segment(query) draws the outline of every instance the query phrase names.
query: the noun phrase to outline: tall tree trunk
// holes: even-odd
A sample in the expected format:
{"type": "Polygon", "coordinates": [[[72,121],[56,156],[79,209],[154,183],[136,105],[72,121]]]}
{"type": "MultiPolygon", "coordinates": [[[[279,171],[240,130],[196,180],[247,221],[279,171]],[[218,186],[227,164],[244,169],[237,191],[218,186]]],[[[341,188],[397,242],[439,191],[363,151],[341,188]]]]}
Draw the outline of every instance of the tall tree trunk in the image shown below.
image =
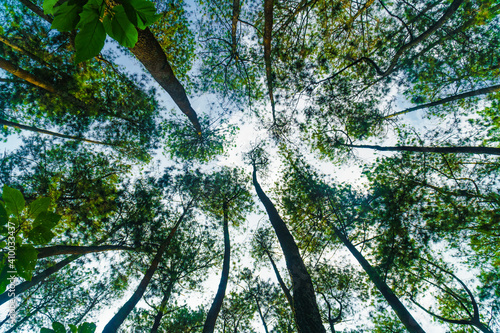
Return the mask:
{"type": "Polygon", "coordinates": [[[237,47],[237,25],[239,20],[240,10],[240,0],[233,0],[233,10],[232,17],[231,22],[232,20],[231,27],[231,50],[232,56],[234,56],[236,61],[238,60],[237,47]]]}
{"type": "Polygon", "coordinates": [[[159,84],[170,96],[183,113],[188,117],[199,135],[201,135],[202,131],[197,115],[191,105],[184,88],[175,75],[162,48],[151,31],[147,28],[143,30],[138,29],[138,41],[134,47],[129,49],[132,53],[144,66],[148,70],[152,76],[159,84]]]}
{"type": "Polygon", "coordinates": [[[460,153],[477,154],[500,155],[500,148],[486,147],[475,146],[453,147],[430,147],[408,146],[390,146],[368,145],[340,144],[343,146],[353,148],[363,148],[376,150],[383,151],[403,151],[420,152],[443,153],[460,153]]]}
{"type": "Polygon", "coordinates": [[[41,248],[35,248],[38,252],[38,259],[57,255],[70,254],[81,254],[96,253],[105,251],[124,250],[132,251],[137,249],[131,247],[125,246],[113,245],[91,246],[74,246],[58,245],[56,246],[47,247],[41,248]]]}
{"type": "Polygon", "coordinates": [[[157,333],[161,322],[161,320],[165,312],[165,309],[172,292],[175,282],[176,281],[171,279],[168,284],[167,289],[164,293],[163,298],[160,304],[160,307],[156,316],[155,317],[154,323],[152,328],[150,332],[153,333],[157,333]]]}
{"type": "MultiPolygon", "coordinates": [[[[51,275],[57,272],[64,267],[83,255],[73,255],[68,257],[54,265],[48,268],[42,272],[37,275],[32,277],[31,281],[27,281],[23,282],[15,287],[15,295],[17,296],[21,294],[27,290],[45,279],[51,275]]],[[[8,291],[7,291],[0,295],[0,306],[12,298],[8,296],[8,291]]]]}
{"type": "Polygon", "coordinates": [[[289,289],[284,282],[276,265],[269,251],[266,250],[266,253],[270,261],[276,276],[279,284],[281,288],[284,293],[287,300],[291,308],[292,312],[294,311],[293,306],[293,299],[290,293],[289,289]]]}
{"type": "Polygon", "coordinates": [[[372,281],[405,326],[410,333],[425,333],[425,332],[416,321],[399,299],[371,265],[340,230],[335,226],[333,222],[328,221],[329,225],[333,228],[335,234],[342,242],[356,259],[368,275],[371,281],[372,281]]]}
{"type": "Polygon", "coordinates": [[[444,104],[450,102],[461,99],[482,95],[494,92],[500,91],[500,85],[492,86],[475,90],[460,94],[451,96],[440,100],[420,105],[400,111],[393,113],[382,118],[387,119],[418,110],[444,104]]]}
{"type": "Polygon", "coordinates": [[[216,321],[222,305],[225,294],[226,289],[229,276],[230,260],[230,242],[228,224],[228,219],[227,204],[225,201],[223,209],[224,216],[223,219],[224,247],[224,253],[223,266],[220,281],[216,295],[208,312],[206,320],[203,329],[202,333],[213,333],[214,331],[216,321]]]}
{"type": "Polygon", "coordinates": [[[33,126],[29,126],[1,119],[0,118],[0,125],[2,125],[20,129],[25,130],[31,131],[36,133],[45,134],[66,139],[75,140],[90,143],[103,145],[110,146],[115,146],[114,144],[91,140],[80,137],[67,135],[45,130],[33,126]]]}
{"type": "Polygon", "coordinates": [[[260,304],[257,297],[254,294],[254,298],[256,302],[257,309],[263,325],[264,327],[265,333],[269,333],[268,329],[267,324],[261,310],[260,304]]]}
{"type": "Polygon", "coordinates": [[[149,267],[139,285],[134,293],[107,324],[101,333],[113,333],[117,331],[120,326],[139,301],[142,297],[149,283],[155,272],[162,257],[169,245],[174,235],[185,215],[186,211],[184,212],[171,230],[166,240],[162,243],[149,267]]]}
{"type": "Polygon", "coordinates": [[[273,10],[274,0],[264,0],[264,32],[263,36],[264,54],[264,58],[266,75],[268,91],[269,98],[271,103],[273,123],[276,125],[275,103],[273,91],[273,80],[271,60],[271,46],[273,23],[273,10]]]}
{"type": "Polygon", "coordinates": [[[265,207],[272,225],[276,233],[286,260],[287,267],[292,281],[294,315],[296,320],[299,333],[324,333],[326,332],[322,322],[317,303],[311,278],[300,255],[299,250],[291,234],[273,204],[263,191],[257,180],[256,169],[254,165],[253,176],[253,184],[259,198],[265,207]]]}

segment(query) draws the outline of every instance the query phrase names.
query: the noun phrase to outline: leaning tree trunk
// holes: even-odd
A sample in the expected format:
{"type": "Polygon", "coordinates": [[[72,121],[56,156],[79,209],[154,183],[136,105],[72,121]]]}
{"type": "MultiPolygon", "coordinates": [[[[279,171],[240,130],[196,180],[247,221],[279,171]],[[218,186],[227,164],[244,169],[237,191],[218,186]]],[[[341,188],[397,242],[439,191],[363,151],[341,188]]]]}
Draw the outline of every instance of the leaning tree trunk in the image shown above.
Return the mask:
{"type": "Polygon", "coordinates": [[[323,325],[317,303],[311,278],[300,255],[299,250],[293,238],[284,222],[273,204],[263,191],[257,180],[255,165],[253,173],[253,183],[259,198],[265,207],[272,225],[276,233],[286,260],[286,264],[291,278],[293,294],[293,304],[294,314],[299,333],[326,333],[325,329],[323,325]]]}
{"type": "Polygon", "coordinates": [[[203,329],[202,333],[213,333],[214,331],[216,320],[220,311],[224,298],[228,280],[229,275],[230,261],[230,244],[228,224],[227,203],[224,203],[223,211],[224,213],[223,221],[224,243],[224,253],[223,266],[219,285],[218,290],[212,304],[207,316],[203,329]]]}
{"type": "Polygon", "coordinates": [[[110,146],[115,146],[114,144],[91,140],[80,137],[62,134],[60,133],[49,131],[32,126],[29,126],[9,121],[4,119],[0,119],[0,125],[2,125],[20,129],[25,130],[31,131],[36,133],[45,134],[66,139],[75,140],[90,143],[103,145],[110,146]]]}
{"type": "Polygon", "coordinates": [[[152,76],[159,84],[170,96],[183,113],[188,117],[199,135],[201,135],[202,131],[197,115],[191,105],[184,88],[175,75],[168,61],[164,51],[151,31],[147,27],[145,30],[137,29],[138,33],[138,41],[134,47],[129,49],[132,53],[144,66],[148,70],[152,76]]]}
{"type": "Polygon", "coordinates": [[[57,255],[72,254],[82,254],[95,253],[107,251],[124,250],[132,251],[137,249],[130,247],[126,246],[114,245],[90,246],[75,246],[59,245],[54,246],[41,248],[35,248],[38,252],[38,259],[57,255]]]}
{"type": "Polygon", "coordinates": [[[372,281],[405,326],[410,333],[426,333],[424,331],[402,303],[376,271],[364,257],[348,239],[332,222],[329,222],[335,234],[342,242],[356,259],[368,275],[371,281],[372,281]]]}
{"type": "MultiPolygon", "coordinates": [[[[26,281],[20,284],[15,287],[15,295],[17,296],[21,294],[30,288],[34,286],[48,277],[53,274],[57,272],[64,267],[83,255],[73,255],[68,257],[54,265],[48,268],[42,272],[32,278],[31,281],[26,281]]],[[[8,291],[7,291],[0,295],[0,306],[6,302],[11,299],[8,291]]]]}
{"type": "Polygon", "coordinates": [[[432,102],[415,106],[383,117],[383,119],[387,119],[412,112],[418,110],[448,103],[453,101],[471,97],[478,96],[494,92],[500,91],[500,85],[492,86],[471,91],[464,93],[451,96],[432,102]]]}
{"type": "Polygon", "coordinates": [[[169,245],[186,212],[186,210],[176,223],[165,241],[161,245],[156,254],[151,264],[133,295],[128,300],[108,323],[103,330],[102,333],[112,333],[116,332],[120,326],[142,297],[149,283],[155,272],[162,257],[169,245]]]}
{"type": "Polygon", "coordinates": [[[500,148],[487,147],[475,146],[453,147],[431,147],[409,146],[390,146],[368,145],[340,144],[343,146],[351,148],[363,148],[376,150],[381,151],[401,151],[420,152],[443,153],[460,153],[477,154],[500,155],[500,148]]]}
{"type": "Polygon", "coordinates": [[[293,311],[293,300],[289,289],[284,282],[276,265],[269,251],[265,250],[267,251],[265,251],[270,261],[274,271],[279,284],[281,288],[284,293],[287,300],[290,306],[292,311],[293,311]]]}

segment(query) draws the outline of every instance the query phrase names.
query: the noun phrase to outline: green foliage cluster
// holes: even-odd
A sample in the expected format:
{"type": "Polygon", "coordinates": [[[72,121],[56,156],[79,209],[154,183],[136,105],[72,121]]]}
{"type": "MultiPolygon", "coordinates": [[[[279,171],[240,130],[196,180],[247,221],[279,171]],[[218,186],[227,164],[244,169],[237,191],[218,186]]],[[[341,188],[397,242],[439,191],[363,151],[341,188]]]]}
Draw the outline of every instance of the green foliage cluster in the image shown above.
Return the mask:
{"type": "Polygon", "coordinates": [[[0,330],[85,333],[97,331],[95,323],[104,311],[115,314],[104,331],[162,332],[402,332],[421,333],[438,327],[450,332],[493,332],[500,327],[500,303],[499,86],[500,4],[498,0],[387,1],[383,0],[197,1],[190,12],[184,0],[38,0],[34,2],[7,0],[0,16],[0,92],[1,135],[35,133],[1,156],[0,246],[0,306],[11,299],[6,288],[11,269],[20,277],[16,324],[0,317],[0,330]],[[116,55],[103,46],[108,35],[119,43],[119,51],[135,57],[148,73],[134,76],[118,65],[116,55]],[[157,97],[166,92],[188,119],[166,115],[157,97]],[[198,114],[190,101],[193,93],[206,96],[211,104],[198,114]],[[215,297],[208,295],[206,285],[212,276],[221,277],[215,297]],[[255,132],[236,142],[237,131],[250,122],[255,132]],[[349,166],[360,166],[360,179],[346,172],[349,166]],[[234,166],[232,152],[243,155],[240,167],[234,166]],[[383,151],[383,155],[373,158],[366,151],[383,151]],[[158,148],[165,153],[161,161],[154,155],[158,148]],[[151,89],[151,77],[160,85],[151,89]],[[14,247],[16,259],[8,253],[14,247]]]}
{"type": "Polygon", "coordinates": [[[13,249],[14,256],[10,256],[8,251],[2,252],[2,258],[0,262],[0,293],[4,293],[9,282],[8,277],[10,271],[14,271],[17,275],[26,280],[30,281],[37,262],[38,252],[34,246],[44,245],[50,242],[55,235],[52,230],[60,220],[61,216],[48,210],[51,202],[50,198],[39,198],[30,203],[29,205],[25,205],[25,200],[22,193],[17,189],[4,185],[2,191],[2,201],[0,201],[0,234],[2,238],[1,246],[5,249],[13,249]]]}
{"type": "Polygon", "coordinates": [[[122,4],[111,7],[105,0],[77,0],[60,3],[54,0],[45,0],[43,5],[44,13],[54,15],[54,19],[51,26],[52,29],[56,29],[62,32],[68,32],[78,29],[75,39],[75,47],[76,51],[75,62],[79,63],[83,61],[88,60],[98,55],[104,46],[105,40],[107,35],[119,42],[124,47],[132,48],[137,43],[138,35],[136,28],[144,29],[156,22],[162,16],[155,13],[156,9],[153,3],[145,0],[125,0],[122,4]]]}

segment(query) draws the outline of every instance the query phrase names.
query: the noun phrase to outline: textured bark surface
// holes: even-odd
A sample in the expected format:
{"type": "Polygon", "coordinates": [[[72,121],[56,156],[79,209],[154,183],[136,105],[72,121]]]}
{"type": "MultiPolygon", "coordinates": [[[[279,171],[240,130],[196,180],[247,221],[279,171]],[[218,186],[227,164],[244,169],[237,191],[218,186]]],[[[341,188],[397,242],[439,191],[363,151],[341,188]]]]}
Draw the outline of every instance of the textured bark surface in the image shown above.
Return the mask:
{"type": "Polygon", "coordinates": [[[277,211],[273,204],[263,191],[258,182],[255,167],[253,173],[253,183],[259,198],[265,207],[272,225],[275,231],[284,255],[292,283],[292,289],[293,293],[292,298],[295,318],[299,333],[309,333],[326,332],[322,322],[317,304],[312,281],[301,257],[297,246],[287,227],[277,211]]]}
{"type": "Polygon", "coordinates": [[[129,49],[132,53],[143,65],[149,71],[152,76],[171,97],[180,109],[189,119],[200,136],[202,131],[197,115],[189,101],[184,88],[174,74],[172,69],[162,48],[151,31],[148,29],[142,30],[138,29],[138,41],[134,47],[129,49]]]}
{"type": "Polygon", "coordinates": [[[271,61],[271,46],[273,23],[273,8],[274,0],[264,0],[264,34],[263,38],[264,52],[264,57],[266,74],[268,93],[271,105],[272,111],[272,115],[274,123],[276,123],[275,104],[274,96],[273,91],[273,79],[271,61]]]}
{"type": "Polygon", "coordinates": [[[229,235],[228,222],[227,207],[224,207],[223,229],[224,235],[224,253],[223,266],[220,281],[216,295],[213,301],[207,316],[203,329],[203,333],[213,333],[215,328],[215,324],[222,305],[225,294],[226,289],[229,276],[230,260],[230,240],[229,235]]]}
{"type": "Polygon", "coordinates": [[[332,222],[329,223],[336,235],[343,243],[360,264],[368,275],[370,279],[381,293],[410,333],[426,333],[424,331],[393,292],[377,272],[363,256],[347,238],[332,222]]]}

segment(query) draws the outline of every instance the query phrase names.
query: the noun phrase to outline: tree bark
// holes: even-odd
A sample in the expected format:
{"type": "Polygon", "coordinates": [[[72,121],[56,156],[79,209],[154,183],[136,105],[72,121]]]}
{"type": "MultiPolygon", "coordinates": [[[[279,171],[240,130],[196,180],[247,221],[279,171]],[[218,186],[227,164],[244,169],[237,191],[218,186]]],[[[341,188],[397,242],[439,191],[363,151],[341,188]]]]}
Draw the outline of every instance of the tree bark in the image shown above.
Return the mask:
{"type": "Polygon", "coordinates": [[[102,333],[107,333],[116,332],[120,326],[142,297],[150,281],[154,274],[163,255],[168,247],[186,212],[185,210],[184,212],[171,230],[166,240],[162,243],[149,267],[135,292],[108,323],[103,330],[102,333]]]}
{"type": "Polygon", "coordinates": [[[343,146],[353,148],[361,148],[372,149],[382,151],[404,151],[419,152],[442,153],[460,153],[477,154],[500,155],[500,148],[486,147],[475,146],[453,147],[430,147],[408,146],[390,146],[366,145],[340,144],[343,146]]]}
{"type": "Polygon", "coordinates": [[[500,91],[500,85],[492,86],[460,94],[452,96],[432,102],[420,105],[400,111],[394,113],[386,116],[383,118],[386,119],[394,117],[414,111],[435,106],[440,105],[457,100],[472,97],[486,94],[494,92],[500,91]]]}
{"type": "Polygon", "coordinates": [[[284,222],[273,204],[263,191],[257,180],[255,165],[254,167],[253,174],[253,184],[259,198],[265,207],[272,225],[276,233],[286,260],[287,267],[292,281],[294,317],[295,317],[299,333],[318,333],[316,332],[326,333],[319,311],[311,278],[300,255],[299,250],[293,238],[284,222]]]}
{"type": "MultiPolygon", "coordinates": [[[[27,290],[45,279],[51,275],[57,272],[64,267],[83,255],[73,255],[68,257],[54,265],[48,268],[42,272],[37,275],[32,277],[31,281],[27,281],[23,282],[15,287],[15,295],[17,296],[21,294],[27,290]]],[[[8,291],[7,291],[0,295],[0,306],[12,298],[8,296],[8,291]]]]}
{"type": "Polygon", "coordinates": [[[330,221],[328,221],[329,225],[333,228],[335,234],[342,242],[356,259],[368,275],[371,281],[372,281],[405,326],[410,333],[426,333],[424,331],[397,297],[377,272],[356,248],[338,228],[330,221]]]}
{"type": "Polygon", "coordinates": [[[264,58],[268,91],[269,98],[271,103],[272,112],[272,116],[274,124],[276,124],[275,103],[273,92],[273,80],[271,60],[271,46],[273,23],[273,10],[274,0],[264,0],[264,34],[263,38],[264,52],[264,58]]]}
{"type": "Polygon", "coordinates": [[[66,139],[75,140],[79,141],[84,142],[109,146],[115,146],[114,144],[106,143],[98,141],[91,140],[79,137],[68,135],[63,134],[42,129],[33,126],[29,126],[1,119],[0,118],[0,125],[3,125],[20,129],[25,130],[31,131],[37,133],[49,135],[66,139]]]}
{"type": "Polygon", "coordinates": [[[213,333],[214,331],[216,321],[222,305],[225,294],[226,289],[229,276],[230,260],[230,240],[229,236],[227,208],[227,203],[224,203],[223,211],[224,213],[223,223],[224,241],[224,253],[223,266],[220,281],[217,292],[207,316],[203,329],[202,333],[213,333]]]}
{"type": "Polygon", "coordinates": [[[125,246],[113,245],[91,246],[73,246],[59,245],[55,246],[40,248],[35,248],[38,252],[38,259],[57,255],[70,254],[81,254],[96,253],[105,251],[122,250],[127,250],[132,251],[137,249],[131,247],[125,246]]]}
{"type": "Polygon", "coordinates": [[[132,53],[144,66],[148,70],[152,76],[159,84],[170,96],[183,113],[188,117],[199,135],[203,132],[197,116],[189,101],[184,88],[175,75],[162,48],[151,31],[147,28],[143,30],[138,29],[138,41],[134,47],[129,49],[132,53]]]}

